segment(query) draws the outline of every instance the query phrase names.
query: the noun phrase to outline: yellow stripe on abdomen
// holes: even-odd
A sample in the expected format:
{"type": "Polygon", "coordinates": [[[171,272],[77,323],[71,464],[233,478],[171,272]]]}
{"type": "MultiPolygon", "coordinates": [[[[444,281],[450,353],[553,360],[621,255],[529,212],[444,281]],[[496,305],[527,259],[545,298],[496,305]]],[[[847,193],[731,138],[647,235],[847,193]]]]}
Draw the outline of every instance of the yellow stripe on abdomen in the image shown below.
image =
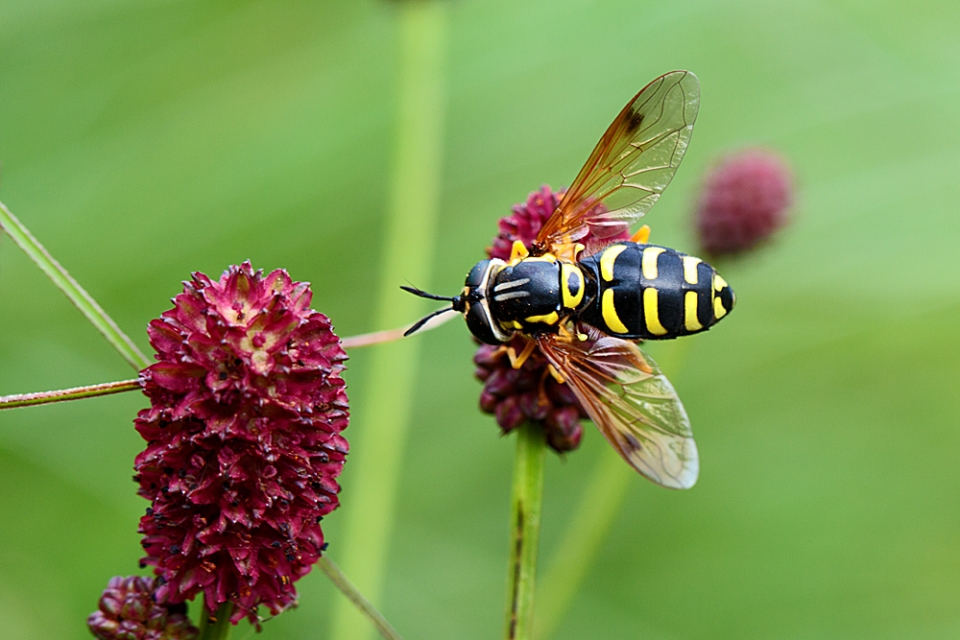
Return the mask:
{"type": "Polygon", "coordinates": [[[658,301],[658,290],[653,287],[647,287],[643,292],[644,319],[647,330],[650,334],[660,336],[668,333],[661,323],[659,318],[658,301]]]}
{"type": "Polygon", "coordinates": [[[701,261],[700,259],[692,256],[683,256],[682,258],[684,277],[686,282],[692,285],[696,285],[698,282],[698,266],[701,261]]]}
{"type": "Polygon", "coordinates": [[[662,247],[648,247],[643,250],[641,264],[643,277],[649,280],[655,280],[658,276],[658,261],[659,255],[665,251],[662,247]]]}
{"type": "Polygon", "coordinates": [[[684,325],[687,331],[694,332],[702,330],[703,326],[699,321],[697,314],[698,302],[698,293],[694,291],[686,291],[684,299],[684,325]]]}
{"type": "Polygon", "coordinates": [[[605,323],[613,332],[623,334],[629,333],[628,329],[623,323],[616,312],[614,300],[614,289],[606,289],[603,294],[601,304],[602,315],[605,323]]]}
{"type": "Polygon", "coordinates": [[[719,297],[714,297],[713,301],[714,305],[714,313],[716,320],[718,320],[728,313],[726,309],[723,305],[719,297]]]}
{"type": "Polygon", "coordinates": [[[601,276],[604,281],[612,281],[614,277],[614,264],[620,253],[626,249],[626,245],[613,245],[605,250],[600,259],[600,266],[601,276]]]}
{"type": "Polygon", "coordinates": [[[714,273],[713,280],[713,289],[711,294],[715,320],[719,320],[727,313],[727,309],[723,305],[720,298],[716,294],[720,292],[729,285],[727,283],[719,274],[714,273]]]}

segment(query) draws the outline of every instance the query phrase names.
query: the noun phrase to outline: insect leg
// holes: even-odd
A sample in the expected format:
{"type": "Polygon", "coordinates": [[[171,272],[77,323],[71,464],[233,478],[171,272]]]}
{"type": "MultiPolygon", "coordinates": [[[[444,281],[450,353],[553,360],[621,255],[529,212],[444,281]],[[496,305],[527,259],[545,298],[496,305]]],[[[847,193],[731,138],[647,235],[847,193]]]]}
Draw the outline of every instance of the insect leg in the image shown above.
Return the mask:
{"type": "Polygon", "coordinates": [[[630,239],[630,241],[639,244],[647,244],[650,236],[651,230],[648,225],[642,225],[637,231],[630,239]]]}
{"type": "Polygon", "coordinates": [[[515,240],[511,249],[511,253],[508,264],[512,265],[529,256],[529,251],[521,240],[515,240]]]}
{"type": "Polygon", "coordinates": [[[557,370],[552,364],[549,364],[547,369],[549,373],[558,383],[563,384],[566,382],[562,375],[557,370]]]}
{"type": "Polygon", "coordinates": [[[507,346],[507,354],[513,368],[517,369],[521,368],[524,363],[533,352],[536,346],[536,342],[532,340],[528,340],[524,348],[518,356],[516,350],[511,346],[507,346]]]}

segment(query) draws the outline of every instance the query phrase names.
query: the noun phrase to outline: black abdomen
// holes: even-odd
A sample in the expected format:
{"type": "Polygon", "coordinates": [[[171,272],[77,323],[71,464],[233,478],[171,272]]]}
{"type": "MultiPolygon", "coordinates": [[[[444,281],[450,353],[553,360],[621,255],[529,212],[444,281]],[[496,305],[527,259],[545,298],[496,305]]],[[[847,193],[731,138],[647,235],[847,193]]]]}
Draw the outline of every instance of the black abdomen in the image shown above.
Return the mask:
{"type": "Polygon", "coordinates": [[[624,242],[611,245],[579,262],[581,267],[592,272],[598,284],[598,294],[592,304],[580,313],[580,320],[597,327],[609,334],[630,339],[669,339],[706,330],[732,309],[734,300],[733,292],[711,266],[699,259],[665,247],[624,242]]]}

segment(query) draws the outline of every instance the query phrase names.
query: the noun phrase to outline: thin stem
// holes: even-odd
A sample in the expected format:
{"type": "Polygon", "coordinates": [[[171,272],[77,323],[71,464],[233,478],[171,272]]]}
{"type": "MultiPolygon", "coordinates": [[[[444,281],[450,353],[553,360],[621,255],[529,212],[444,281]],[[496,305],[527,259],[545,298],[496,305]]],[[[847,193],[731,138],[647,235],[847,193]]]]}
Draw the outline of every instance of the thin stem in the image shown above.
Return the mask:
{"type": "Polygon", "coordinates": [[[228,602],[221,605],[213,615],[210,614],[205,604],[202,609],[202,614],[199,629],[200,633],[199,640],[229,640],[230,635],[234,625],[231,624],[230,619],[234,609],[234,605],[228,602]]]}
{"type": "Polygon", "coordinates": [[[533,423],[526,423],[519,428],[513,480],[510,558],[508,569],[508,600],[506,613],[505,640],[529,640],[532,636],[533,610],[543,488],[543,480],[546,445],[542,427],[533,423]]]}
{"type": "MultiPolygon", "coordinates": [[[[391,342],[401,339],[406,331],[413,325],[407,325],[399,328],[363,334],[343,338],[341,342],[343,348],[346,349],[356,348],[391,342]]],[[[417,333],[418,335],[435,328],[460,315],[456,313],[450,313],[438,317],[427,322],[417,333]]]]}
{"type": "Polygon", "coordinates": [[[139,379],[129,380],[92,385],[60,390],[0,396],[0,410],[26,406],[38,405],[112,394],[139,389],[141,388],[139,379]]]}
{"type": "MultiPolygon", "coordinates": [[[[406,0],[393,4],[397,20],[397,122],[390,173],[389,198],[386,208],[376,327],[395,327],[424,312],[422,300],[400,290],[397,285],[402,278],[426,287],[430,274],[439,214],[446,89],[445,74],[446,44],[450,3],[446,0],[406,0]]],[[[421,340],[399,340],[378,347],[369,355],[369,376],[360,386],[365,402],[360,402],[352,422],[360,427],[351,442],[358,454],[351,464],[351,501],[343,506],[344,532],[339,562],[372,602],[378,603],[384,581],[406,440],[411,421],[421,340]]],[[[332,637],[337,640],[363,640],[372,634],[367,622],[350,603],[339,599],[333,612],[332,637]]]]}
{"type": "MultiPolygon", "coordinates": [[[[59,390],[0,396],[0,410],[28,406],[60,402],[118,393],[141,388],[139,378],[59,390]]],[[[401,338],[410,325],[395,329],[352,336],[342,340],[342,346],[346,349],[363,347],[395,341],[401,338]]],[[[430,330],[446,322],[454,316],[443,316],[437,320],[424,325],[421,332],[430,330]]]]}
{"type": "Polygon", "coordinates": [[[26,227],[0,201],[0,229],[5,230],[18,245],[40,268],[98,330],[133,368],[139,371],[150,364],[146,357],[96,302],[69,274],[32,235],[26,227]]]}
{"type": "Polygon", "coordinates": [[[359,591],[334,562],[325,557],[321,557],[317,564],[322,571],[326,574],[331,581],[354,606],[360,613],[364,615],[377,630],[384,639],[391,640],[402,640],[398,633],[383,616],[359,591]]]}

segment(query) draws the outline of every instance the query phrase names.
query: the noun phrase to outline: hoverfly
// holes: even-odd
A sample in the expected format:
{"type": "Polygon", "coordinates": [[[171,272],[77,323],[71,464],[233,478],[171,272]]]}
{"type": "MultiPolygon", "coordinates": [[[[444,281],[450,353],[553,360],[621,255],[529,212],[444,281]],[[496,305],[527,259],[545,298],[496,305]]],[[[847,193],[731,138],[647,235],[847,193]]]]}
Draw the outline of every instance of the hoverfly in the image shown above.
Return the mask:
{"type": "Polygon", "coordinates": [[[699,81],[691,71],[672,71],[652,81],[629,102],[611,124],[530,247],[516,240],[509,260],[489,259],[478,262],[467,276],[460,296],[436,296],[412,287],[402,288],[419,296],[451,302],[451,306],[432,313],[410,328],[408,336],[432,317],[451,311],[462,313],[472,334],[483,343],[507,345],[519,335],[525,347],[519,352],[506,346],[513,366],[518,369],[536,348],[545,356],[556,379],[567,384],[606,439],[633,468],[653,482],[669,488],[690,488],[698,479],[699,457],[685,409],[669,381],[637,344],[638,340],[669,339],[706,330],[732,310],[735,300],[733,291],[708,263],[669,248],[648,244],[649,228],[644,226],[628,241],[612,241],[648,211],[671,180],[688,146],[699,105],[699,81]]]}

